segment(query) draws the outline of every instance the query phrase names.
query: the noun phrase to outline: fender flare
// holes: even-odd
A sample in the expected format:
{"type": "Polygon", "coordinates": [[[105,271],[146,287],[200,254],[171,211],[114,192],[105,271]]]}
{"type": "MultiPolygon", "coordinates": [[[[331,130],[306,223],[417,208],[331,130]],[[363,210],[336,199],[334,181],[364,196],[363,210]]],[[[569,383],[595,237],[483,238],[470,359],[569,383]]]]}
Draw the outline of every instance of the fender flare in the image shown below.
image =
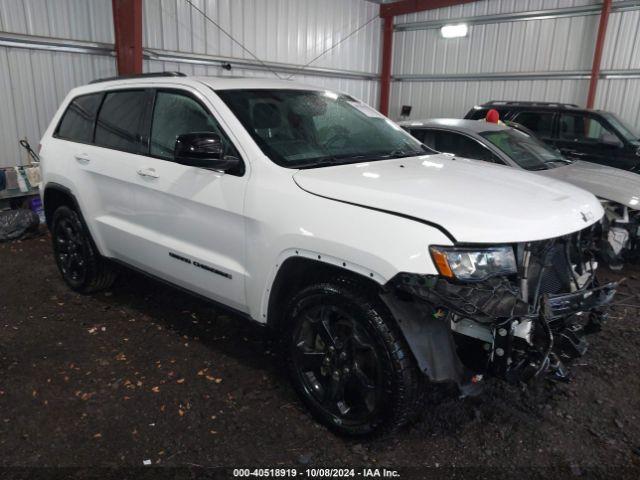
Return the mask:
{"type": "MultiPolygon", "coordinates": [[[[44,187],[42,191],[43,192],[42,196],[43,206],[46,214],[47,207],[46,205],[48,193],[54,191],[62,193],[72,201],[74,208],[76,208],[82,219],[82,214],[80,206],[78,201],[75,195],[70,188],[58,183],[54,182],[48,182],[44,187]]],[[[50,228],[52,226],[50,224],[51,220],[48,215],[45,218],[48,227],[50,228]]]]}
{"type": "Polygon", "coordinates": [[[85,219],[78,199],[70,188],[61,184],[54,182],[49,182],[43,187],[42,194],[43,206],[45,213],[45,220],[48,228],[51,229],[51,224],[52,218],[48,215],[46,215],[47,209],[46,199],[48,192],[55,191],[63,194],[70,199],[73,207],[78,213],[81,223],[88,233],[89,240],[96,252],[102,254],[102,252],[94,238],[94,236],[85,219]]]}
{"type": "Polygon", "coordinates": [[[408,301],[398,293],[397,276],[387,281],[379,274],[356,264],[327,255],[303,249],[288,249],[281,254],[267,281],[267,285],[264,291],[260,312],[261,320],[277,330],[281,327],[279,323],[282,306],[279,302],[285,284],[277,277],[285,268],[286,262],[296,258],[304,259],[355,275],[377,288],[377,294],[382,302],[387,307],[406,342],[420,370],[433,382],[454,382],[461,386],[469,375],[458,357],[454,340],[449,326],[446,322],[434,315],[435,308],[427,302],[412,298],[408,301]]]}
{"type": "Polygon", "coordinates": [[[277,287],[278,276],[283,270],[286,263],[294,259],[305,259],[328,267],[332,267],[358,276],[365,280],[381,286],[385,285],[386,279],[380,273],[345,259],[340,258],[315,251],[299,248],[290,248],[283,251],[279,256],[266,281],[263,291],[260,307],[259,318],[264,322],[270,323],[274,308],[273,299],[278,296],[277,287]]]}

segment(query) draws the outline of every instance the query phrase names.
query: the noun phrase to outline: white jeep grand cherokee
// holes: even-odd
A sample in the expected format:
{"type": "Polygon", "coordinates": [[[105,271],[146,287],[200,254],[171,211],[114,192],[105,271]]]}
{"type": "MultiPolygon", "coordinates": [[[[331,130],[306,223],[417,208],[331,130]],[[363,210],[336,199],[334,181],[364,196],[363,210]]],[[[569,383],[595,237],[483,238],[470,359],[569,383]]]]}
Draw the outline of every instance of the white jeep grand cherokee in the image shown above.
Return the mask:
{"type": "Polygon", "coordinates": [[[102,81],[74,89],[64,101],[41,141],[43,180],[42,193],[56,260],[65,282],[77,292],[88,293],[111,286],[120,263],[227,306],[243,316],[273,327],[285,342],[294,386],[317,419],[340,433],[359,434],[388,431],[407,423],[419,411],[427,382],[454,382],[466,394],[474,393],[482,376],[489,373],[518,383],[545,373],[564,375],[560,358],[582,354],[586,345],[581,333],[597,326],[602,307],[612,299],[616,284],[598,285],[590,231],[604,212],[593,194],[552,179],[434,153],[375,110],[349,96],[305,85],[261,79],[190,77],[169,73],[102,81]]]}

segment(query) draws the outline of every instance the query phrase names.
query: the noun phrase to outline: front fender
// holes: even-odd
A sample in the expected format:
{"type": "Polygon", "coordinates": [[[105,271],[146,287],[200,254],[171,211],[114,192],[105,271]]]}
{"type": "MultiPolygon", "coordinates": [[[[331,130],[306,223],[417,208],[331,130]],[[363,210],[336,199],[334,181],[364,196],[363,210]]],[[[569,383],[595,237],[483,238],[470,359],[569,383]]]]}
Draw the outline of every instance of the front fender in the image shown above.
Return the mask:
{"type": "Polygon", "coordinates": [[[300,190],[285,172],[265,172],[258,168],[246,196],[246,263],[250,269],[251,281],[247,282],[247,301],[252,318],[266,323],[271,288],[280,268],[287,259],[296,256],[312,259],[361,275],[382,286],[400,272],[437,274],[428,250],[431,244],[450,245],[452,241],[438,229],[420,222],[392,214],[320,197],[300,190]]]}

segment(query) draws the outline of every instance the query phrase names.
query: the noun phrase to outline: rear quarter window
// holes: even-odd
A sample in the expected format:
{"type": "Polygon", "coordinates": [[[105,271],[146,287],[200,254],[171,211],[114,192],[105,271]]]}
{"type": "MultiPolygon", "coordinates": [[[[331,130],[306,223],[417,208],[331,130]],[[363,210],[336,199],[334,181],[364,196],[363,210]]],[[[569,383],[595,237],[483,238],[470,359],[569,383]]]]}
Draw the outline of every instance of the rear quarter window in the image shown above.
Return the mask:
{"type": "Polygon", "coordinates": [[[56,131],[55,136],[63,139],[85,143],[91,143],[93,139],[93,133],[96,116],[102,97],[102,93],[96,93],[77,97],[72,100],[63,115],[56,131]]]}

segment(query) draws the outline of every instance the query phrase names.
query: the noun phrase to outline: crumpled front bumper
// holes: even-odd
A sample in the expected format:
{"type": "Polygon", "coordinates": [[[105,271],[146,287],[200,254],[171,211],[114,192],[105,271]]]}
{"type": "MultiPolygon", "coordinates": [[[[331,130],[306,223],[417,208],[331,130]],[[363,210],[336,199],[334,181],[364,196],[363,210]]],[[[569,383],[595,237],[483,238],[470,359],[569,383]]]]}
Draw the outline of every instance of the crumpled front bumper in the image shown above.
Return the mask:
{"type": "Polygon", "coordinates": [[[535,307],[521,299],[518,291],[508,279],[499,277],[472,284],[453,283],[441,277],[425,275],[399,274],[390,281],[381,297],[396,319],[422,371],[433,381],[453,381],[462,387],[478,373],[489,373],[514,381],[523,381],[547,371],[560,358],[570,356],[558,350],[566,346],[574,353],[586,351],[586,343],[582,339],[582,327],[577,327],[577,320],[599,316],[615,295],[617,283],[610,283],[565,294],[541,294],[535,307]],[[482,343],[487,354],[489,369],[486,365],[475,367],[462,362],[459,354],[461,347],[454,339],[452,325],[461,319],[478,329],[482,329],[484,335],[474,337],[482,343]]]}
{"type": "Polygon", "coordinates": [[[581,312],[589,312],[610,304],[615,295],[618,284],[613,282],[590,289],[587,289],[565,294],[548,295],[548,303],[550,311],[550,320],[562,318],[581,312]]]}

